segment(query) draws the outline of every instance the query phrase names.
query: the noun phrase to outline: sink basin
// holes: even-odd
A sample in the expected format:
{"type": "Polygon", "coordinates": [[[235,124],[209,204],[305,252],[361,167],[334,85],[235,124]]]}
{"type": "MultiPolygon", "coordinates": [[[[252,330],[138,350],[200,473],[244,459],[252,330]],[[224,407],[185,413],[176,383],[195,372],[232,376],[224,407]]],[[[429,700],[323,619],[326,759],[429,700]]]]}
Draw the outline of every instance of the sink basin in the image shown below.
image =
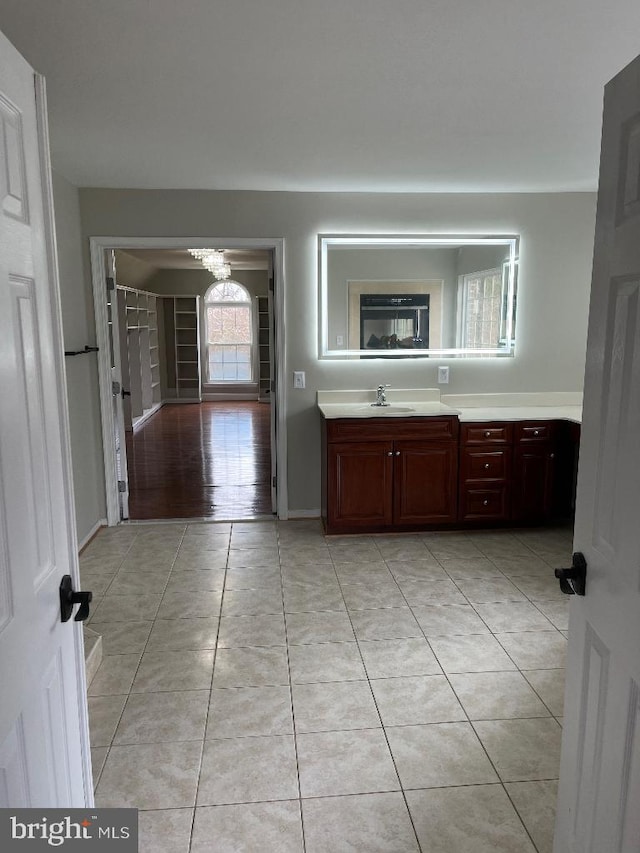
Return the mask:
{"type": "Polygon", "coordinates": [[[391,405],[381,406],[370,405],[367,407],[362,407],[375,411],[379,410],[381,414],[388,413],[408,413],[413,412],[416,410],[409,406],[399,405],[389,404],[391,405]]]}

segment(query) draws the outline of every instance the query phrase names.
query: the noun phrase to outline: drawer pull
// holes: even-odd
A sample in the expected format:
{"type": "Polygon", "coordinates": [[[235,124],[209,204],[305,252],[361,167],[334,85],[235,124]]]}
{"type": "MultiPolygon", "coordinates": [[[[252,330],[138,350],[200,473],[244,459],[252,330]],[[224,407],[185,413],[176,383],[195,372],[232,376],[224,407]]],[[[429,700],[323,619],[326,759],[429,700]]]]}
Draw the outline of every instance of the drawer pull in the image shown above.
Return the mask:
{"type": "Polygon", "coordinates": [[[491,468],[490,467],[490,462],[489,464],[488,462],[484,464],[484,468],[487,469],[491,468]]]}
{"type": "Polygon", "coordinates": [[[483,505],[488,507],[489,503],[488,499],[484,499],[486,500],[483,500],[483,505]]]}
{"type": "Polygon", "coordinates": [[[538,436],[539,434],[539,430],[534,430],[534,436],[538,436]]]}
{"type": "Polygon", "coordinates": [[[555,454],[554,453],[550,453],[549,456],[550,459],[554,459],[555,458],[555,454]]]}
{"type": "Polygon", "coordinates": [[[488,430],[486,431],[485,432],[485,437],[489,438],[491,436],[491,432],[488,430]]]}
{"type": "Polygon", "coordinates": [[[399,451],[395,451],[395,455],[396,457],[401,455],[401,452],[399,451]]]}
{"type": "Polygon", "coordinates": [[[390,451],[385,454],[389,457],[392,457],[394,455],[393,452],[394,451],[390,451]]]}

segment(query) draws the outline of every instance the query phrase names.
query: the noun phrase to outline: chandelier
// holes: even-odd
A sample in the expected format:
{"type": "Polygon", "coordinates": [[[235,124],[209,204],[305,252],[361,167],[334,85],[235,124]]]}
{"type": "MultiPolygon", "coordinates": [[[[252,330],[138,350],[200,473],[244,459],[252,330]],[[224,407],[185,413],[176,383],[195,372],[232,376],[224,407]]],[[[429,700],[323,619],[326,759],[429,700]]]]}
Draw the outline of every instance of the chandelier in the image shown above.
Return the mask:
{"type": "Polygon", "coordinates": [[[188,249],[189,253],[195,258],[200,261],[204,268],[211,272],[217,280],[221,280],[228,279],[231,274],[231,268],[230,264],[225,262],[223,250],[209,249],[188,249]]]}

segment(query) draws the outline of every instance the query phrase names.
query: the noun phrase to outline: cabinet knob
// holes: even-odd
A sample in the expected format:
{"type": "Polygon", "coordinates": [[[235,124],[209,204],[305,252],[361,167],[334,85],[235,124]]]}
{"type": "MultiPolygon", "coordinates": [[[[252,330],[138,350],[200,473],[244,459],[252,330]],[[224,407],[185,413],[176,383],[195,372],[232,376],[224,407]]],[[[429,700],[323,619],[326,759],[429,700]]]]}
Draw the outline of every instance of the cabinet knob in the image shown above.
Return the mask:
{"type": "Polygon", "coordinates": [[[487,438],[491,436],[491,432],[488,430],[486,431],[485,432],[485,437],[487,437],[487,438]]]}
{"type": "Polygon", "coordinates": [[[488,499],[484,499],[486,500],[483,500],[483,505],[488,507],[489,503],[488,499]]]}
{"type": "Polygon", "coordinates": [[[392,457],[394,455],[393,451],[388,451],[386,455],[389,457],[392,457]]]}
{"type": "Polygon", "coordinates": [[[400,451],[395,451],[395,456],[399,456],[401,455],[400,451]]]}
{"type": "Polygon", "coordinates": [[[491,468],[490,467],[490,462],[489,464],[488,462],[484,464],[484,468],[487,469],[491,468]]]}
{"type": "Polygon", "coordinates": [[[534,436],[538,436],[539,434],[539,430],[534,430],[534,436]]]}
{"type": "Polygon", "coordinates": [[[549,456],[550,459],[554,459],[555,458],[555,454],[554,453],[550,453],[549,456]]]}

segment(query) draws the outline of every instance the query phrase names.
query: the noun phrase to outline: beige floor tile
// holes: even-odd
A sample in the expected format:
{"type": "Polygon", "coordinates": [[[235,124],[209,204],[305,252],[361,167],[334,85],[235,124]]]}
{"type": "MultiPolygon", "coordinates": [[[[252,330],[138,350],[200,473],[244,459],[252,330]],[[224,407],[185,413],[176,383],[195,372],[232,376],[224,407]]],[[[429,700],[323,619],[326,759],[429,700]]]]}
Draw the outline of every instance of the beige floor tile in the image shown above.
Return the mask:
{"type": "Polygon", "coordinates": [[[102,636],[103,650],[103,655],[142,654],[147,643],[153,624],[152,620],[133,622],[111,622],[105,623],[93,620],[90,627],[102,636]]]}
{"type": "Polygon", "coordinates": [[[407,800],[423,853],[536,853],[534,848],[518,816],[501,785],[473,785],[466,787],[442,788],[407,792],[407,800]]]}
{"type": "Polygon", "coordinates": [[[279,559],[277,549],[256,548],[254,549],[232,550],[229,551],[227,566],[231,568],[248,567],[279,567],[279,559]]]}
{"type": "Polygon", "coordinates": [[[138,654],[129,654],[125,655],[104,656],[88,690],[88,696],[105,696],[128,693],[142,657],[138,654]]]}
{"type": "Polygon", "coordinates": [[[274,802],[246,803],[236,805],[210,806],[198,807],[195,814],[191,853],[215,853],[237,853],[302,853],[303,848],[300,804],[296,799],[274,802]],[[215,838],[215,849],[211,844],[215,838]]]}
{"type": "Polygon", "coordinates": [[[537,848],[539,853],[552,853],[558,785],[557,781],[535,781],[533,782],[523,782],[507,783],[505,787],[537,848]]]}
{"type": "Polygon", "coordinates": [[[394,561],[427,559],[430,555],[424,542],[418,535],[411,538],[397,538],[393,537],[386,539],[376,538],[375,544],[385,560],[390,560],[394,561]]]}
{"type": "Polygon", "coordinates": [[[477,737],[469,723],[455,722],[437,724],[386,728],[386,732],[403,788],[426,788],[481,784],[499,781],[477,737]]]}
{"type": "Polygon", "coordinates": [[[306,684],[293,684],[292,689],[296,733],[375,728],[381,725],[380,720],[368,681],[335,682],[306,684]]]}
{"type": "Polygon", "coordinates": [[[110,746],[126,701],[126,695],[116,695],[114,696],[104,696],[88,697],[90,737],[91,748],[110,746]]]}
{"type": "Polygon", "coordinates": [[[109,749],[108,747],[94,747],[92,746],[90,750],[91,754],[93,784],[95,790],[104,766],[109,749]]]}
{"type": "Polygon", "coordinates": [[[398,581],[402,592],[410,606],[466,604],[466,599],[455,584],[450,579],[431,581],[411,580],[398,581]]]}
{"type": "Polygon", "coordinates": [[[453,674],[449,676],[452,685],[470,719],[475,720],[489,720],[549,716],[548,710],[519,672],[482,672],[480,673],[453,674]]]}
{"type": "Polygon", "coordinates": [[[274,687],[259,687],[212,689],[211,694],[206,734],[207,739],[216,738],[235,738],[251,736],[282,735],[293,734],[292,703],[289,686],[276,686],[274,687]]]}
{"type": "Polygon", "coordinates": [[[445,673],[507,671],[516,669],[515,665],[494,637],[487,635],[466,635],[464,636],[439,636],[430,638],[430,644],[437,658],[445,673]]]}
{"type": "Polygon", "coordinates": [[[552,627],[549,621],[533,604],[526,602],[508,602],[477,604],[475,609],[493,632],[545,631],[552,627]]]}
{"type": "Polygon", "coordinates": [[[372,540],[367,541],[366,537],[358,537],[353,539],[337,541],[332,539],[328,544],[332,560],[340,563],[353,562],[358,563],[377,562],[381,560],[382,555],[372,540]]]}
{"type": "Polygon", "coordinates": [[[232,529],[230,545],[232,550],[237,549],[255,549],[265,548],[275,550],[278,544],[277,531],[275,527],[271,530],[261,530],[253,531],[232,529]]]}
{"type": "Polygon", "coordinates": [[[204,738],[205,725],[209,700],[209,692],[205,690],[190,691],[131,694],[128,699],[113,742],[119,745],[127,744],[190,741],[200,740],[204,738]]]}
{"type": "Polygon", "coordinates": [[[564,668],[565,664],[567,642],[561,633],[555,630],[550,631],[502,633],[497,634],[496,638],[502,645],[521,670],[564,668]]]}
{"type": "Polygon", "coordinates": [[[360,851],[368,853],[419,853],[416,838],[403,796],[398,792],[390,792],[302,800],[306,848],[307,853],[337,853],[341,851],[360,851]]]}
{"type": "Polygon", "coordinates": [[[218,648],[230,648],[260,646],[286,646],[284,615],[245,615],[243,616],[230,616],[221,618],[218,640],[218,648]]]}
{"type": "Polygon", "coordinates": [[[194,690],[210,689],[214,654],[211,650],[154,651],[145,652],[131,690],[132,693],[143,693],[163,691],[194,690]]]}
{"type": "Polygon", "coordinates": [[[356,643],[326,643],[322,644],[291,646],[289,650],[292,683],[302,683],[361,680],[366,679],[366,675],[360,654],[356,643]]]}
{"type": "Polygon", "coordinates": [[[193,816],[193,809],[173,809],[142,811],[138,814],[139,827],[139,853],[189,853],[189,849],[193,816]]]}
{"type": "Polygon", "coordinates": [[[134,596],[116,595],[105,595],[92,612],[92,621],[101,622],[125,622],[154,620],[163,596],[159,594],[139,594],[134,596]]]}
{"type": "Polygon", "coordinates": [[[558,630],[567,631],[569,624],[569,600],[546,601],[538,600],[534,602],[538,608],[558,630]]]}
{"type": "Polygon", "coordinates": [[[429,557],[412,560],[405,560],[401,561],[391,560],[387,560],[387,566],[390,572],[398,582],[405,580],[432,581],[439,580],[447,580],[447,575],[435,558],[429,557]]]}
{"type": "Polygon", "coordinates": [[[196,617],[192,618],[170,619],[156,619],[147,644],[147,651],[153,651],[215,649],[217,638],[219,619],[210,617],[196,617]]]}
{"type": "Polygon", "coordinates": [[[157,809],[188,808],[194,806],[202,748],[202,742],[187,742],[183,743],[143,744],[113,746],[110,750],[96,792],[96,806],[104,808],[131,807],[141,809],[157,809]]]}
{"type": "Polygon", "coordinates": [[[141,594],[163,594],[170,574],[170,570],[160,572],[148,572],[144,571],[136,572],[124,572],[120,571],[115,577],[110,588],[112,594],[134,596],[141,594]]]}
{"type": "Polygon", "coordinates": [[[280,558],[283,566],[290,565],[314,564],[318,563],[322,564],[331,562],[330,550],[327,546],[315,541],[310,544],[304,544],[280,545],[280,558]]]}
{"type": "Polygon", "coordinates": [[[361,583],[351,584],[342,584],[342,591],[348,610],[363,610],[381,608],[398,608],[406,605],[405,598],[392,578],[390,582],[365,584],[361,583]]]}
{"type": "Polygon", "coordinates": [[[340,589],[336,572],[333,563],[315,563],[317,564],[284,565],[281,569],[282,580],[285,587],[303,585],[326,588],[331,586],[336,590],[340,589]]]}
{"type": "Polygon", "coordinates": [[[258,589],[260,590],[229,590],[225,592],[222,608],[222,617],[245,615],[258,615],[281,614],[283,610],[283,598],[280,590],[258,589]]]}
{"type": "Polygon", "coordinates": [[[176,551],[172,550],[152,551],[145,547],[135,550],[133,547],[122,563],[119,570],[122,574],[153,573],[165,574],[172,569],[176,555],[176,551]]]}
{"type": "Polygon", "coordinates": [[[527,578],[536,577],[547,578],[550,572],[553,577],[553,573],[549,564],[541,558],[533,554],[525,556],[494,556],[491,561],[508,577],[513,579],[526,577],[527,578]]]}
{"type": "Polygon", "coordinates": [[[455,580],[461,580],[477,578],[504,577],[500,571],[491,560],[481,555],[471,557],[440,558],[439,561],[448,575],[455,580]]]}
{"type": "Polygon", "coordinates": [[[224,570],[227,564],[227,552],[215,550],[197,550],[194,549],[185,551],[181,550],[178,555],[173,566],[173,571],[212,571],[216,572],[224,570]]]}
{"type": "Polygon", "coordinates": [[[334,561],[335,572],[342,585],[367,584],[377,584],[381,583],[394,584],[394,579],[385,562],[355,563],[351,562],[343,563],[334,561]]]}
{"type": "Polygon", "coordinates": [[[222,592],[197,592],[182,590],[165,592],[157,614],[157,619],[173,619],[199,617],[219,617],[222,598],[222,592]]]}
{"type": "Polygon", "coordinates": [[[474,722],[474,727],[503,782],[512,781],[525,781],[554,779],[558,778],[561,740],[561,728],[555,719],[550,718],[474,722]]]}
{"type": "Polygon", "coordinates": [[[351,612],[351,617],[357,640],[392,639],[398,639],[410,637],[422,637],[422,632],[410,608],[405,607],[371,610],[360,610],[351,612]]]}
{"type": "Polygon", "coordinates": [[[254,648],[222,649],[217,650],[213,682],[213,687],[251,687],[289,685],[289,669],[286,649],[282,647],[256,647],[254,648]]]}
{"type": "Polygon", "coordinates": [[[556,600],[561,602],[564,596],[560,590],[559,583],[555,577],[552,569],[549,566],[547,574],[521,576],[513,578],[513,582],[531,601],[543,601],[556,600]]]}
{"type": "Polygon", "coordinates": [[[225,590],[240,590],[263,589],[281,592],[281,573],[279,568],[275,567],[264,567],[260,568],[238,568],[227,570],[225,590]]]}
{"type": "Polygon", "coordinates": [[[366,793],[399,790],[399,783],[382,729],[343,731],[303,734],[297,735],[298,757],[301,793],[302,797],[333,796],[344,794],[366,793]]]}
{"type": "Polygon", "coordinates": [[[467,717],[446,678],[441,675],[400,677],[371,681],[371,685],[382,721],[385,726],[400,726],[459,721],[466,721],[467,717]]]}
{"type": "Polygon", "coordinates": [[[435,533],[422,535],[423,541],[430,553],[440,562],[444,560],[475,559],[483,557],[481,552],[465,534],[452,533],[444,534],[435,533]]]}
{"type": "Polygon", "coordinates": [[[167,591],[208,592],[212,591],[221,592],[225,586],[226,569],[213,569],[206,571],[174,569],[169,579],[167,586],[167,591]]]}
{"type": "Polygon", "coordinates": [[[524,676],[531,685],[554,716],[563,716],[564,710],[565,669],[552,669],[550,670],[541,670],[527,671],[523,672],[524,676]]]}
{"type": "Polygon", "coordinates": [[[505,578],[459,579],[458,584],[463,594],[471,603],[486,603],[516,601],[525,601],[525,596],[512,582],[505,578]]]}
{"type": "Polygon", "coordinates": [[[425,639],[416,637],[403,639],[387,640],[360,641],[359,645],[369,679],[381,679],[405,676],[430,675],[441,674],[442,670],[428,644],[425,639]]]}
{"type": "Polygon", "coordinates": [[[346,612],[336,611],[327,611],[323,612],[303,613],[287,613],[286,618],[287,641],[292,645],[331,642],[354,642],[355,638],[350,618],[346,612]]]}
{"type": "Polygon", "coordinates": [[[109,589],[116,575],[115,573],[106,573],[94,572],[81,569],[81,588],[92,592],[94,599],[99,596],[103,596],[109,589]]]}
{"type": "Polygon", "coordinates": [[[206,740],[204,749],[197,800],[198,805],[212,805],[293,799],[299,796],[294,736],[265,736],[215,740],[206,740]]]}
{"type": "Polygon", "coordinates": [[[284,597],[285,613],[326,611],[346,611],[346,606],[340,589],[337,584],[319,585],[308,583],[284,585],[284,597]]]}
{"type": "Polygon", "coordinates": [[[454,605],[439,605],[413,606],[412,610],[422,630],[427,637],[455,635],[488,634],[490,630],[480,618],[472,607],[468,604],[454,605]]]}

